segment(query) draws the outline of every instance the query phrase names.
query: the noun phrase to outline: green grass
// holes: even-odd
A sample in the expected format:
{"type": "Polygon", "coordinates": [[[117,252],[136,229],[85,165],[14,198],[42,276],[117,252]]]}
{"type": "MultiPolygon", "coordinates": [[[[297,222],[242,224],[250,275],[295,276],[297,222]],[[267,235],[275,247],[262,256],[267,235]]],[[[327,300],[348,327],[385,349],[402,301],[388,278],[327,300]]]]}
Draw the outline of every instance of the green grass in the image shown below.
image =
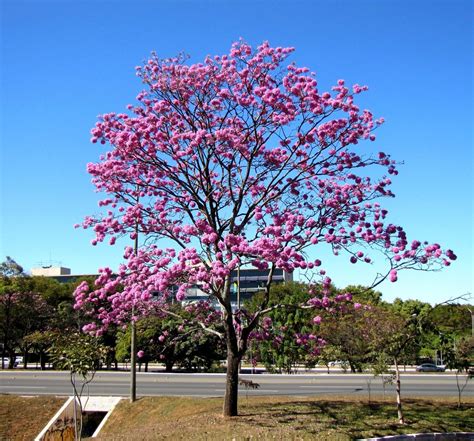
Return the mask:
{"type": "Polygon", "coordinates": [[[132,404],[124,400],[118,406],[101,432],[100,441],[111,440],[247,440],[251,439],[316,440],[348,440],[367,437],[422,432],[474,431],[474,399],[458,410],[454,399],[405,399],[406,425],[400,426],[397,422],[396,409],[393,400],[374,399],[372,405],[368,405],[365,397],[253,397],[246,399],[244,395],[240,401],[240,416],[226,419],[221,416],[222,399],[211,398],[155,397],[143,398],[132,404]]]}
{"type": "MultiPolygon", "coordinates": [[[[457,409],[455,398],[406,399],[404,408],[407,422],[405,426],[398,425],[394,399],[376,398],[369,407],[366,396],[352,397],[325,396],[309,397],[248,397],[242,394],[239,407],[240,416],[226,419],[221,416],[222,398],[151,397],[143,398],[132,404],[125,400],[120,403],[106,424],[98,441],[171,440],[305,440],[348,440],[367,437],[423,432],[474,431],[474,398],[466,399],[462,409],[457,409]]],[[[39,397],[21,397],[10,395],[0,395],[0,440],[32,440],[39,432],[64,402],[64,398],[43,396],[39,397]]]]}

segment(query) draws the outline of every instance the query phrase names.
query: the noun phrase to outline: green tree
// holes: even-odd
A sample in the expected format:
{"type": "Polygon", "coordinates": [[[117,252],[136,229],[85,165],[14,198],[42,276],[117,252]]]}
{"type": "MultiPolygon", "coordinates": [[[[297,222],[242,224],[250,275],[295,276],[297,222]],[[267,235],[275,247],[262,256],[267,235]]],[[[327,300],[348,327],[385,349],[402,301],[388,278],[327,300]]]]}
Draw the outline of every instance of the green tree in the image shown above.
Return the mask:
{"type": "Polygon", "coordinates": [[[401,395],[401,388],[400,365],[404,357],[408,357],[422,345],[426,343],[426,336],[431,336],[437,331],[433,323],[433,314],[437,309],[449,304],[452,300],[433,306],[417,300],[411,300],[403,301],[397,298],[391,307],[379,310],[372,318],[371,328],[378,330],[370,334],[372,338],[369,343],[374,354],[387,357],[393,361],[395,368],[395,381],[397,396],[397,412],[400,425],[405,423],[401,395]]]}
{"type": "Polygon", "coordinates": [[[31,277],[32,285],[34,290],[39,293],[54,310],[54,319],[50,324],[50,328],[65,332],[79,332],[86,323],[90,321],[83,311],[74,309],[73,304],[73,293],[76,287],[83,281],[90,283],[94,283],[94,278],[85,276],[66,283],[61,283],[53,279],[45,277],[31,277]]]}
{"type": "Polygon", "coordinates": [[[419,300],[413,299],[403,300],[399,298],[395,298],[392,304],[389,305],[392,310],[398,314],[408,319],[413,316],[425,316],[432,310],[432,306],[428,303],[419,300]]]}
{"type": "MultiPolygon", "coordinates": [[[[290,373],[294,371],[297,365],[302,364],[310,365],[316,362],[316,354],[310,350],[315,349],[318,341],[308,336],[314,336],[314,326],[311,321],[314,314],[309,309],[305,310],[298,307],[305,303],[311,298],[307,284],[293,282],[271,286],[269,307],[281,304],[287,306],[283,308],[278,308],[267,313],[263,321],[259,332],[254,333],[254,341],[251,345],[252,351],[252,356],[263,363],[267,370],[290,373]],[[271,329],[266,325],[272,323],[271,329]],[[302,339],[308,343],[302,344],[302,339]]],[[[246,308],[249,313],[256,311],[262,300],[263,294],[257,294],[246,304],[246,308]]]]}
{"type": "Polygon", "coordinates": [[[382,293],[371,288],[361,285],[349,285],[340,291],[351,293],[353,297],[354,302],[360,303],[364,305],[380,305],[382,302],[382,293]]]}
{"type": "Polygon", "coordinates": [[[61,283],[50,277],[38,276],[34,276],[27,279],[31,290],[37,292],[41,295],[48,305],[56,309],[61,303],[66,302],[72,303],[73,297],[72,298],[73,289],[70,283],[61,283]]]}
{"type": "Polygon", "coordinates": [[[23,368],[27,368],[28,361],[31,345],[25,337],[33,332],[46,330],[54,315],[53,309],[49,307],[39,293],[29,291],[27,292],[17,292],[16,304],[13,310],[15,321],[12,327],[12,332],[16,346],[23,355],[23,368]]]}
{"type": "Polygon", "coordinates": [[[36,331],[24,337],[25,344],[29,344],[32,351],[39,357],[40,367],[41,371],[46,369],[46,363],[48,359],[48,352],[57,338],[58,338],[58,334],[56,332],[47,330],[48,331],[36,331]]]}
{"type": "Polygon", "coordinates": [[[442,333],[456,338],[469,336],[471,333],[471,314],[469,310],[469,305],[453,304],[444,304],[446,305],[441,305],[432,312],[431,317],[434,326],[442,333]]]}
{"type": "Polygon", "coordinates": [[[320,336],[326,341],[327,345],[337,348],[342,360],[347,362],[350,368],[351,372],[362,372],[365,365],[370,361],[371,355],[371,347],[367,343],[371,339],[370,335],[374,330],[370,325],[372,316],[374,315],[373,310],[363,308],[359,308],[349,313],[345,311],[338,311],[332,320],[324,316],[319,329],[320,336]]]}
{"type": "Polygon", "coordinates": [[[17,292],[22,289],[23,281],[26,276],[21,266],[15,261],[11,257],[7,256],[5,261],[0,264],[0,334],[2,342],[2,370],[5,366],[5,360],[7,353],[9,356],[9,361],[8,368],[13,368],[15,360],[14,347],[14,343],[15,339],[12,327],[15,319],[15,315],[14,310],[16,301],[15,297],[17,292]]]}
{"type": "Polygon", "coordinates": [[[29,277],[23,272],[23,268],[8,256],[5,261],[0,264],[0,335],[2,343],[2,368],[4,368],[5,355],[8,354],[9,360],[8,368],[13,368],[17,350],[23,351],[25,367],[27,366],[29,344],[23,337],[37,330],[45,329],[52,314],[52,310],[38,292],[34,290],[29,277]]]}
{"type": "Polygon", "coordinates": [[[85,389],[92,381],[96,372],[106,360],[107,354],[107,349],[95,338],[88,335],[77,333],[62,335],[58,336],[49,350],[50,357],[55,367],[59,369],[70,371],[70,380],[75,398],[74,403],[79,408],[74,412],[75,418],[75,439],[81,439],[83,408],[81,398],[85,389]]]}
{"type": "Polygon", "coordinates": [[[387,363],[391,359],[395,368],[394,378],[396,389],[398,419],[400,424],[405,424],[405,420],[402,402],[401,391],[401,384],[400,367],[401,361],[413,349],[413,344],[422,331],[423,316],[419,318],[415,315],[407,319],[400,314],[386,309],[379,309],[371,315],[371,319],[368,325],[374,331],[370,333],[369,347],[371,348],[373,358],[378,361],[383,360],[388,360],[382,363],[382,368],[379,367],[380,372],[390,373],[388,369],[383,368],[383,364],[387,363]]]}
{"type": "MultiPolygon", "coordinates": [[[[200,326],[196,326],[194,312],[198,314],[207,314],[208,325],[212,328],[213,322],[219,313],[208,305],[199,304],[184,306],[175,303],[167,313],[156,316],[147,317],[136,322],[137,344],[137,349],[140,356],[138,360],[140,364],[144,363],[147,371],[147,364],[151,361],[158,361],[164,364],[167,372],[171,372],[175,365],[188,370],[209,370],[213,363],[225,357],[223,341],[216,335],[205,331],[200,326]]],[[[130,360],[130,327],[124,332],[120,332],[117,339],[116,354],[118,361],[130,360]]]]}
{"type": "Polygon", "coordinates": [[[323,347],[317,359],[319,364],[323,364],[326,367],[328,375],[330,372],[330,368],[334,362],[338,361],[342,363],[341,366],[345,372],[347,368],[347,362],[344,360],[340,360],[343,358],[343,354],[340,348],[334,345],[328,344],[323,347]]]}
{"type": "Polygon", "coordinates": [[[462,403],[462,395],[468,383],[474,376],[474,337],[464,337],[456,341],[455,346],[446,351],[447,367],[456,371],[456,381],[458,393],[458,408],[460,408],[462,403]],[[465,377],[461,377],[464,373],[465,377]]]}

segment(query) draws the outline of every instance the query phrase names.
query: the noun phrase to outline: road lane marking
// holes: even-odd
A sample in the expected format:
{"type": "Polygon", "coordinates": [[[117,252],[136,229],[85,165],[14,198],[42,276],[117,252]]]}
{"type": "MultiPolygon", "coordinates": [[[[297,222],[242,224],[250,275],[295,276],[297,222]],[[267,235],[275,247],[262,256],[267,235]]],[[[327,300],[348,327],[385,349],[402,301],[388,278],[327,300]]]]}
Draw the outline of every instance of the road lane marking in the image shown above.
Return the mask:
{"type": "Polygon", "coordinates": [[[348,389],[354,389],[354,386],[346,385],[338,386],[340,385],[325,385],[322,384],[318,385],[312,385],[308,386],[302,385],[297,387],[304,388],[322,388],[331,389],[335,388],[348,389]]]}
{"type": "Polygon", "coordinates": [[[7,385],[5,386],[0,386],[0,389],[22,389],[47,389],[47,387],[45,386],[21,386],[11,385],[7,385]]]}
{"type": "MultiPolygon", "coordinates": [[[[245,390],[246,394],[248,392],[259,392],[263,393],[270,392],[280,392],[280,390],[268,389],[257,389],[259,390],[253,389],[247,389],[249,390],[245,390]]],[[[224,392],[227,390],[223,389],[216,389],[213,391],[218,392],[224,392]]],[[[240,392],[244,392],[244,390],[245,389],[240,389],[239,388],[240,392]]]]}

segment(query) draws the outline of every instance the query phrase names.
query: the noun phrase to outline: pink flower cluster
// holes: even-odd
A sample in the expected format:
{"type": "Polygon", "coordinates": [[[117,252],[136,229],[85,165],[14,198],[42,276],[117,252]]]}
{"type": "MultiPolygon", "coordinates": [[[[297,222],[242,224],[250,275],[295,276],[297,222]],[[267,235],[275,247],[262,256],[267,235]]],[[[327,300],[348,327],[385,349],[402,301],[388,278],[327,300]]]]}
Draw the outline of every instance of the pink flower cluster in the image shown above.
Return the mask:
{"type": "Polygon", "coordinates": [[[451,250],[443,250],[439,245],[409,241],[403,228],[386,221],[388,212],[375,200],[392,196],[390,176],[399,174],[395,162],[387,153],[375,151],[367,156],[358,148],[361,141],[375,141],[375,130],[384,122],[356,104],[357,95],[367,90],[367,86],[348,86],[341,79],[328,91],[320,90],[315,73],[286,61],[294,48],[271,47],[267,41],[254,49],[241,40],[232,46],[229,54],[206,58],[203,63],[188,65],[185,58],[161,59],[155,54],[136,72],[146,86],[126,112],[103,114],[92,131],[92,141],[111,146],[97,163],[88,164],[88,170],[98,191],[105,193],[105,198],[98,204],[107,210],[102,216],[86,218],[81,226],[95,231],[94,245],[108,238],[112,245],[120,236],[143,237],[150,241],[172,241],[176,249],[161,250],[155,246],[144,247],[135,255],[130,248],[125,253],[126,262],[114,276],[109,268],[101,270],[95,287],[80,286],[76,292],[76,308],[93,307],[102,326],[112,323],[123,323],[149,310],[154,291],[165,295],[173,289],[178,300],[185,300],[187,288],[196,285],[228,308],[231,272],[243,264],[262,269],[281,268],[290,273],[296,269],[314,269],[322,265],[319,259],[309,260],[305,251],[310,247],[330,247],[335,254],[346,253],[351,264],[371,263],[377,254],[390,261],[385,276],[394,283],[402,269],[430,269],[449,265],[456,257],[451,250]]]}

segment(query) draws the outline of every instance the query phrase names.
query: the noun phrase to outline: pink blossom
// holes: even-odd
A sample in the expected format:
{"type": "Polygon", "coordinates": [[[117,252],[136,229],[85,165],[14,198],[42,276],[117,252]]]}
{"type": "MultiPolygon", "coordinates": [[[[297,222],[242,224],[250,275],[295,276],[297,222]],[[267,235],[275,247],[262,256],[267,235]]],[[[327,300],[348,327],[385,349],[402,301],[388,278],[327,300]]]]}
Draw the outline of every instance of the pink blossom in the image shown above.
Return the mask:
{"type": "MultiPolygon", "coordinates": [[[[81,284],[75,291],[75,307],[88,313],[92,321],[83,330],[95,334],[103,333],[110,325],[125,326],[148,315],[163,314],[173,296],[180,302],[185,300],[190,289],[197,289],[222,305],[222,318],[232,310],[229,294],[235,274],[244,264],[268,273],[268,287],[273,285],[272,270],[277,269],[290,273],[300,269],[322,279],[319,289],[312,289],[313,298],[304,306],[334,312],[353,299],[347,294],[332,296],[333,286],[319,260],[307,257],[328,250],[335,255],[347,255],[351,263],[388,260],[388,268],[376,282],[386,277],[394,283],[404,269],[440,269],[456,259],[456,255],[438,244],[409,239],[403,227],[390,223],[388,213],[379,202],[394,197],[389,177],[398,175],[397,163],[387,152],[372,153],[364,143],[375,139],[374,131],[384,121],[360,105],[359,95],[368,89],[356,83],[351,88],[341,78],[327,91],[319,91],[317,78],[309,69],[287,61],[294,48],[272,47],[267,41],[255,48],[241,40],[232,45],[228,54],[207,58],[201,63],[190,64],[184,56],[162,59],[155,54],[135,71],[145,87],[124,112],[102,114],[91,132],[92,142],[101,147],[98,161],[86,165],[93,184],[102,197],[99,203],[103,214],[86,217],[81,225],[93,233],[92,244],[115,243],[118,237],[140,246],[124,248],[124,261],[117,269],[101,268],[94,285],[81,284]]],[[[233,315],[233,330],[238,336],[273,335],[273,323],[265,319],[245,320],[233,315]]],[[[296,335],[296,340],[315,355],[323,344],[314,334],[296,335]]],[[[199,315],[202,325],[208,319],[205,313],[190,307],[186,312],[199,315]]],[[[164,333],[158,339],[163,343],[168,336],[164,333]]]]}
{"type": "Polygon", "coordinates": [[[389,274],[389,280],[392,282],[396,282],[398,279],[397,274],[397,270],[393,269],[392,269],[389,274]]]}

